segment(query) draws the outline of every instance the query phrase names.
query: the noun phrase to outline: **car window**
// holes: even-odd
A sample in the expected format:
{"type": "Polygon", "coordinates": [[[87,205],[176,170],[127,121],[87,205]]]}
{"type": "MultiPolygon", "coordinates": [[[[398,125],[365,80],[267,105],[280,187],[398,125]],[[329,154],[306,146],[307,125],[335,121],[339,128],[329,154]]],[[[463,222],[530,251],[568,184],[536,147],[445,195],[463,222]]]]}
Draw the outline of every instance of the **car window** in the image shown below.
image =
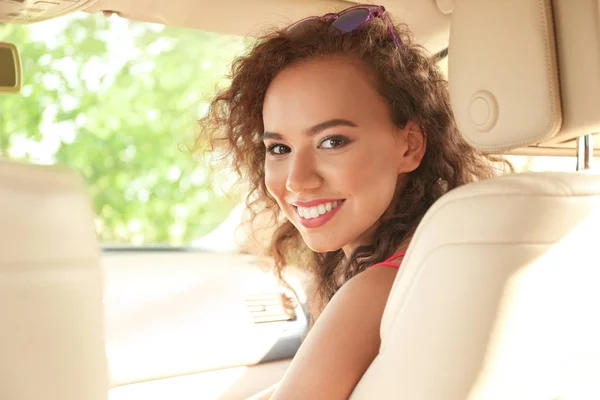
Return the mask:
{"type": "Polygon", "coordinates": [[[101,14],[78,13],[32,25],[0,24],[0,40],[14,43],[19,47],[22,59],[24,79],[21,96],[0,94],[0,155],[42,164],[63,164],[78,172],[85,179],[95,212],[98,236],[103,243],[145,245],[158,243],[172,245],[188,244],[215,228],[240,200],[231,173],[210,174],[202,157],[192,155],[189,149],[197,133],[195,121],[207,111],[209,101],[216,89],[226,83],[225,75],[233,58],[245,51],[248,41],[240,37],[131,21],[114,16],[107,18],[101,14]]]}

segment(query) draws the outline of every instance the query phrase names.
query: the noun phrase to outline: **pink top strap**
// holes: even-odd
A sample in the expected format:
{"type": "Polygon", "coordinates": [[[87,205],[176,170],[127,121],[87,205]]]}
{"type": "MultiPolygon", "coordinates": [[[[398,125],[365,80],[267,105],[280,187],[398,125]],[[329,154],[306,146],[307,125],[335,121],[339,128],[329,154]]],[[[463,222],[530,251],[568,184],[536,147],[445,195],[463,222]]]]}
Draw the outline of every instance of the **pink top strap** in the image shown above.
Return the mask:
{"type": "Polygon", "coordinates": [[[400,267],[400,263],[396,264],[391,262],[393,260],[400,257],[404,257],[406,253],[405,251],[401,252],[393,255],[389,258],[382,262],[374,265],[366,269],[383,266],[388,266],[398,268],[400,267]]]}

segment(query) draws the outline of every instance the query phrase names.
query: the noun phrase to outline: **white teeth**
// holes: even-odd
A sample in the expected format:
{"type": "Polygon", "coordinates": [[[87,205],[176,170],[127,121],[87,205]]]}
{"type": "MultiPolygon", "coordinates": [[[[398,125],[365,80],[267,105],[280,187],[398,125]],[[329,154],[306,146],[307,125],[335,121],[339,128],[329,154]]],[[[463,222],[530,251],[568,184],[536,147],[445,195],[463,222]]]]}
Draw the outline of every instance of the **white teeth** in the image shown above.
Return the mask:
{"type": "Polygon", "coordinates": [[[319,216],[319,214],[318,207],[311,207],[310,210],[310,216],[313,218],[315,218],[319,216]]]}
{"type": "Polygon", "coordinates": [[[317,218],[317,217],[326,213],[334,209],[341,204],[341,201],[330,202],[321,204],[317,206],[307,208],[303,207],[297,207],[298,213],[302,218],[307,219],[317,218]]]}

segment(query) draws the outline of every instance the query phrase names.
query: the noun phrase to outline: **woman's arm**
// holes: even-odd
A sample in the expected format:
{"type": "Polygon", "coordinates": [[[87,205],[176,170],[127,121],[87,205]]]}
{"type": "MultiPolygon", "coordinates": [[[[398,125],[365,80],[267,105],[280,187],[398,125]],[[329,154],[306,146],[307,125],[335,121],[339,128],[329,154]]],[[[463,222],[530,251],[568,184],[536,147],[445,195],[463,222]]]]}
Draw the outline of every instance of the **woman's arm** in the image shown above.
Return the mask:
{"type": "Polygon", "coordinates": [[[334,400],[348,398],[356,385],[379,351],[380,343],[380,325],[383,312],[390,291],[397,272],[397,268],[383,267],[365,271],[344,284],[326,307],[297,353],[282,381],[271,399],[284,400],[324,398],[334,400]]]}

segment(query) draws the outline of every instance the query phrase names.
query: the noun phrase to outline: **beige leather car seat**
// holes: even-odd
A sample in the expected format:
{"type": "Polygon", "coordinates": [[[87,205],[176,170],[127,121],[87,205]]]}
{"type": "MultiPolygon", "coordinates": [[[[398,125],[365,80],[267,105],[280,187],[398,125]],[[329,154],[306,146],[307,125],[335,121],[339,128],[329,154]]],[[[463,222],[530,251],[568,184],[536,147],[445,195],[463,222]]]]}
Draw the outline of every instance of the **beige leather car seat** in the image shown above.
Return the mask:
{"type": "Polygon", "coordinates": [[[77,176],[61,168],[23,164],[0,159],[0,400],[105,400],[107,396],[107,365],[105,356],[101,274],[99,260],[99,251],[93,225],[93,216],[82,185],[77,176]]]}
{"type": "MultiPolygon", "coordinates": [[[[537,400],[600,399],[600,221],[600,178],[590,173],[527,173],[505,176],[461,187],[447,194],[432,207],[418,228],[393,287],[382,319],[380,352],[355,389],[351,399],[462,400],[518,399],[537,400]]],[[[501,152],[529,145],[557,142],[600,131],[600,5],[598,0],[455,0],[449,52],[449,75],[452,100],[459,127],[467,139],[481,150],[501,152]]]]}

